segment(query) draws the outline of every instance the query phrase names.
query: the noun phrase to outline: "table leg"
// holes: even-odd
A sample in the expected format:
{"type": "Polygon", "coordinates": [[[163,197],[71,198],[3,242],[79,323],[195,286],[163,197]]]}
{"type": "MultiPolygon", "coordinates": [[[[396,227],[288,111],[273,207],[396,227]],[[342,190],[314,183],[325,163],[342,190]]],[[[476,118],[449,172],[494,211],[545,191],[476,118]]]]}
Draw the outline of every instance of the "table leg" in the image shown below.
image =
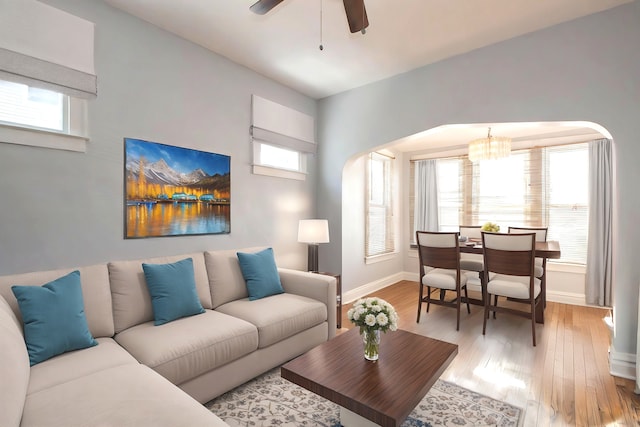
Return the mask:
{"type": "Polygon", "coordinates": [[[344,427],[379,427],[379,425],[343,407],[340,407],[340,424],[344,427]]]}

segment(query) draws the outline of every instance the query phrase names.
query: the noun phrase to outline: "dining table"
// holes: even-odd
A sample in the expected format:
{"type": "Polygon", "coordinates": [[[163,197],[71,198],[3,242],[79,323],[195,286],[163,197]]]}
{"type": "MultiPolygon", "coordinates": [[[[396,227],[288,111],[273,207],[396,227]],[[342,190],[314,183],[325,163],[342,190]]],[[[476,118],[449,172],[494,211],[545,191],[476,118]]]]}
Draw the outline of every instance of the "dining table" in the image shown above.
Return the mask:
{"type": "MultiPolygon", "coordinates": [[[[561,255],[560,245],[558,241],[544,241],[535,243],[535,258],[552,259],[559,259],[561,255]]],[[[460,253],[478,254],[483,255],[482,241],[478,240],[470,240],[465,242],[460,242],[460,253]]],[[[541,281],[541,291],[542,299],[541,304],[537,304],[536,319],[536,323],[544,323],[544,309],[546,306],[546,281],[544,277],[541,281]]],[[[468,302],[472,304],[483,305],[486,297],[486,283],[483,279],[483,272],[479,272],[480,278],[482,285],[482,300],[468,298],[468,302]]],[[[545,277],[546,275],[546,265],[545,267],[545,277]]]]}

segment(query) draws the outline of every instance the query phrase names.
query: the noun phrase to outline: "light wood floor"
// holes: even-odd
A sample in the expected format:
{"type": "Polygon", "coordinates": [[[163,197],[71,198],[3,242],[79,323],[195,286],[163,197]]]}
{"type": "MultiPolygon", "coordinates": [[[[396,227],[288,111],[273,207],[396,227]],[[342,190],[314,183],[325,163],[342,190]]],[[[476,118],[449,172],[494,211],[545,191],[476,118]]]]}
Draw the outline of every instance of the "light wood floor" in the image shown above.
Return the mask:
{"type": "MultiPolygon", "coordinates": [[[[547,302],[544,325],[537,325],[537,347],[532,347],[530,319],[499,313],[497,319],[488,319],[486,336],[482,335],[482,307],[472,305],[470,315],[462,308],[460,330],[456,331],[455,309],[432,305],[428,314],[424,303],[420,323],[416,323],[418,292],[418,282],[402,281],[373,294],[393,304],[400,316],[399,328],[459,345],[459,353],[441,378],[471,390],[520,407],[525,410],[523,426],[640,426],[640,396],[634,395],[634,381],[610,376],[608,362],[609,332],[603,320],[608,310],[547,302]]],[[[342,328],[352,328],[346,316],[350,304],[344,304],[342,328]]],[[[381,346],[385,346],[383,333],[381,346]]]]}

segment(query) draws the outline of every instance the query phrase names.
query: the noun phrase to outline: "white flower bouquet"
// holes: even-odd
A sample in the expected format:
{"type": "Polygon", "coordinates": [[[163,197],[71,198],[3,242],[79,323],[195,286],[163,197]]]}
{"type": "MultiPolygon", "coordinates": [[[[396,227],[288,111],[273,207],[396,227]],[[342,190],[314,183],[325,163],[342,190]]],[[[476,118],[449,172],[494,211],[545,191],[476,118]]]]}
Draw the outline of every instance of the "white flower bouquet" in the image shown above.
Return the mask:
{"type": "Polygon", "coordinates": [[[393,306],[384,300],[376,297],[371,297],[358,300],[354,304],[347,312],[348,319],[355,325],[360,327],[361,334],[366,330],[378,330],[384,332],[389,330],[393,331],[397,330],[398,316],[396,311],[393,306]]]}

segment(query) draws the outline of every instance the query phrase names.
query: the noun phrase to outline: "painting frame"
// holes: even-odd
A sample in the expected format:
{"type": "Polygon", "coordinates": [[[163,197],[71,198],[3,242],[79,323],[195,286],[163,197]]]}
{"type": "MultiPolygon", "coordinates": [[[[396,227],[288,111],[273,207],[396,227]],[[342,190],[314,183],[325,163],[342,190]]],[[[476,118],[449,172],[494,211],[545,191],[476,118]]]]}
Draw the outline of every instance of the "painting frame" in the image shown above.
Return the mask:
{"type": "Polygon", "coordinates": [[[133,138],[124,137],[124,239],[134,239],[222,234],[229,234],[231,230],[231,157],[227,155],[133,138]]]}

